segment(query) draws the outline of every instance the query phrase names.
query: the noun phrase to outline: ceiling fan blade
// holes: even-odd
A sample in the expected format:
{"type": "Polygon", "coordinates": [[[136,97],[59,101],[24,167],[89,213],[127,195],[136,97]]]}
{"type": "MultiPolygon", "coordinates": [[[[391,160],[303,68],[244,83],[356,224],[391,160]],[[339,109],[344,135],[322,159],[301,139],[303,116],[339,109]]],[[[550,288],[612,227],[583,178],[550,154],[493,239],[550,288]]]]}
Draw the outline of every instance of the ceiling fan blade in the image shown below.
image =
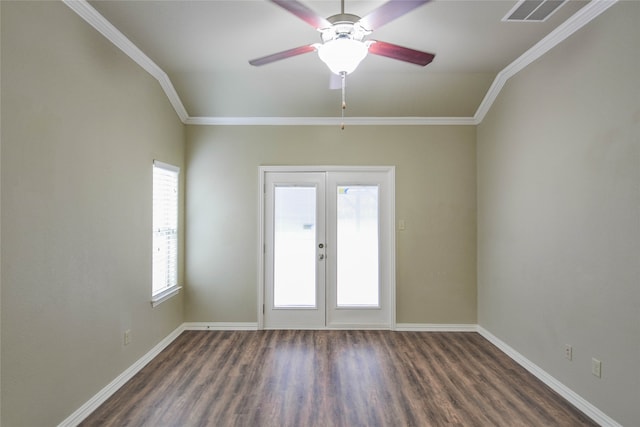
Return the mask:
{"type": "Polygon", "coordinates": [[[305,5],[296,0],[269,0],[272,2],[292,13],[312,26],[317,29],[329,28],[332,24],[326,19],[317,14],[305,5]]]}
{"type": "Polygon", "coordinates": [[[294,48],[255,59],[249,61],[250,65],[257,66],[265,65],[270,63],[306,53],[311,52],[317,50],[313,44],[311,45],[307,45],[294,48]]]}
{"type": "Polygon", "coordinates": [[[360,24],[366,29],[372,31],[394,20],[420,6],[430,1],[431,0],[391,0],[389,1],[360,19],[360,24]]]}
{"type": "Polygon", "coordinates": [[[422,66],[428,65],[435,58],[434,54],[416,50],[380,41],[374,41],[368,48],[369,53],[411,63],[422,66]]]}

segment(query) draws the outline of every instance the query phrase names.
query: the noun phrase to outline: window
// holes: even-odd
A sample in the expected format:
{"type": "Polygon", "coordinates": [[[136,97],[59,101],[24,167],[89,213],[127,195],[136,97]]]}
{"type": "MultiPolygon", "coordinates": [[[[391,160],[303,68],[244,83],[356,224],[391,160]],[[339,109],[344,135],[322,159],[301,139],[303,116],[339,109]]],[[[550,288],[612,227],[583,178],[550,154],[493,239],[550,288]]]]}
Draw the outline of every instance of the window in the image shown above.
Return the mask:
{"type": "Polygon", "coordinates": [[[378,307],[380,302],[379,271],[379,187],[374,185],[352,185],[348,186],[337,186],[337,245],[336,249],[337,261],[337,307],[378,307]]]}
{"type": "Polygon", "coordinates": [[[179,292],[178,279],[178,188],[179,168],[175,166],[156,161],[153,163],[153,218],[152,222],[153,246],[152,271],[152,305],[154,306],[164,301],[179,292]]]}

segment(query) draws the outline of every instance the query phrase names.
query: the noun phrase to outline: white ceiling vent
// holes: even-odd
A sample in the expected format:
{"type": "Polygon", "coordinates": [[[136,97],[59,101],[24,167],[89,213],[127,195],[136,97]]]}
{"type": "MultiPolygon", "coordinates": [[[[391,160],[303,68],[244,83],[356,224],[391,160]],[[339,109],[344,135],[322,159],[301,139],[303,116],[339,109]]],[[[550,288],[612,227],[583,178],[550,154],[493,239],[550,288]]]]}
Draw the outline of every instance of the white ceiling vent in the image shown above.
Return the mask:
{"type": "Polygon", "coordinates": [[[520,0],[507,14],[502,20],[508,22],[518,21],[525,22],[543,22],[568,0],[520,0]]]}

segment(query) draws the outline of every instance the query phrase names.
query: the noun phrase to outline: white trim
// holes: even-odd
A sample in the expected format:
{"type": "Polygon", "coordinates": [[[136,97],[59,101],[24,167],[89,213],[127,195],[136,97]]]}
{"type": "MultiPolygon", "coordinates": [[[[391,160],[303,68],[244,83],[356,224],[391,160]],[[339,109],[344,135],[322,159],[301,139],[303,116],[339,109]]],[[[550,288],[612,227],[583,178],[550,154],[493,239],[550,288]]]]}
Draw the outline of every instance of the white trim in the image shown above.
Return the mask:
{"type": "Polygon", "coordinates": [[[477,330],[479,334],[497,347],[508,356],[552,389],[593,420],[603,427],[623,427],[621,425],[559,381],[504,342],[478,324],[477,330]]]}
{"type": "Polygon", "coordinates": [[[390,187],[389,191],[390,195],[386,201],[389,204],[388,209],[390,218],[388,224],[389,228],[388,231],[390,244],[388,249],[389,275],[388,279],[390,288],[389,290],[389,328],[394,331],[397,325],[396,320],[396,292],[397,288],[396,253],[397,240],[396,233],[396,184],[395,165],[389,170],[388,183],[390,187]]]}
{"type": "Polygon", "coordinates": [[[118,390],[128,381],[176,339],[184,330],[183,324],[177,328],[117,377],[68,417],[57,426],[60,427],[72,427],[76,426],[80,423],[118,390]]]}
{"type": "Polygon", "coordinates": [[[178,294],[182,288],[182,286],[177,285],[168,288],[158,293],[153,295],[151,302],[152,307],[155,307],[166,301],[172,297],[178,294]]]}
{"type": "Polygon", "coordinates": [[[157,79],[182,122],[189,125],[241,125],[245,126],[276,125],[310,126],[317,125],[378,125],[477,125],[481,123],[508,79],[540,57],[616,3],[619,0],[592,0],[562,24],[513,62],[499,72],[475,113],[473,117],[348,117],[343,120],[336,117],[190,117],[166,73],[124,35],[89,4],[87,0],[62,0],[64,3],[154,77],[157,79]]]}
{"type": "Polygon", "coordinates": [[[363,165],[365,166],[319,165],[303,165],[299,166],[283,165],[263,165],[259,167],[260,174],[263,175],[267,172],[389,172],[393,169],[395,172],[395,166],[369,166],[363,165]]]}
{"type": "Polygon", "coordinates": [[[258,330],[258,324],[255,322],[187,322],[183,324],[184,330],[206,330],[229,331],[249,331],[258,330]]]}
{"type": "Polygon", "coordinates": [[[266,253],[265,232],[265,221],[264,217],[265,207],[266,183],[266,173],[269,169],[261,165],[258,169],[259,176],[258,207],[257,217],[258,217],[258,236],[257,257],[258,263],[257,276],[258,291],[257,299],[258,303],[257,308],[257,325],[260,330],[264,329],[264,313],[265,309],[264,290],[265,262],[264,258],[266,253]]]}
{"type": "Polygon", "coordinates": [[[158,81],[183,124],[187,120],[188,114],[183,104],[169,78],[167,74],[141,50],[85,0],[62,0],[65,4],[127,55],[158,81]]]}
{"type": "Polygon", "coordinates": [[[153,166],[156,167],[174,172],[177,174],[181,173],[180,172],[180,167],[157,160],[153,160],[153,166]]]}
{"type": "Polygon", "coordinates": [[[405,331],[428,332],[477,332],[478,325],[474,324],[432,324],[410,323],[397,323],[395,329],[397,331],[405,331]]]}
{"type": "Polygon", "coordinates": [[[619,0],[592,0],[572,16],[510,64],[506,67],[497,75],[475,114],[473,120],[476,124],[480,124],[484,119],[503,87],[507,80],[529,65],[591,21],[617,2],[619,0]]]}
{"type": "Polygon", "coordinates": [[[345,126],[376,125],[414,125],[418,126],[431,125],[476,125],[474,117],[347,117],[343,119],[339,117],[189,117],[184,124],[193,125],[266,126],[339,126],[343,123],[345,126]]]}

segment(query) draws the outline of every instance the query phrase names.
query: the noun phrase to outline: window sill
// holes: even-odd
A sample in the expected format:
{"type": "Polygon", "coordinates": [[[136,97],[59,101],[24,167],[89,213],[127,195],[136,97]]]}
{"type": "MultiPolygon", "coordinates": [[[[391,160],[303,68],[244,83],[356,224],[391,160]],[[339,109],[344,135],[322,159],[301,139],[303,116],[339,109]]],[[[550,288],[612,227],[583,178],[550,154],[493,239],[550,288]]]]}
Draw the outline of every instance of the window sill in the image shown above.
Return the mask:
{"type": "Polygon", "coordinates": [[[176,285],[154,295],[152,297],[151,303],[152,307],[155,307],[166,301],[179,293],[183,286],[176,285]]]}

